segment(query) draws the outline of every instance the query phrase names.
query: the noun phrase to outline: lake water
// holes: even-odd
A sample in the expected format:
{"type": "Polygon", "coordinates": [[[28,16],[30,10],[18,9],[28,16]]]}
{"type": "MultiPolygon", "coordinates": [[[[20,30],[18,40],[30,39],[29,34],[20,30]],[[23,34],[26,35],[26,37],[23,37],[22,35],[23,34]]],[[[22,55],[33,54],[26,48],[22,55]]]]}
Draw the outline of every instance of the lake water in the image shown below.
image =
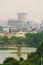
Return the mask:
{"type": "MultiPolygon", "coordinates": [[[[4,63],[2,62],[6,59],[5,58],[9,57],[13,57],[18,59],[18,58],[17,54],[10,54],[10,52],[17,52],[17,50],[0,50],[0,63],[4,63]]],[[[35,52],[36,50],[36,48],[32,48],[24,47],[22,48],[22,52],[30,52],[28,53],[32,52],[35,52]]],[[[22,54],[22,56],[25,60],[27,58],[27,54],[22,54]]]]}

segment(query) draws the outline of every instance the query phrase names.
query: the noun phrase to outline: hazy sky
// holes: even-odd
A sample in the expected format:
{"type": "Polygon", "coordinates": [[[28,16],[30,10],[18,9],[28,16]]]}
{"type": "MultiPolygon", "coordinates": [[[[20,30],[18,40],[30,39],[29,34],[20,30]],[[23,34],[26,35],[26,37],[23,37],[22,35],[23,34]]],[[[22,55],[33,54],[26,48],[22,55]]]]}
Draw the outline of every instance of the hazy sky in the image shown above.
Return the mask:
{"type": "Polygon", "coordinates": [[[17,17],[17,13],[19,12],[23,12],[27,13],[28,16],[27,16],[30,21],[30,19],[36,22],[38,22],[43,19],[43,0],[0,0],[0,21],[2,19],[15,18],[17,17]]]}

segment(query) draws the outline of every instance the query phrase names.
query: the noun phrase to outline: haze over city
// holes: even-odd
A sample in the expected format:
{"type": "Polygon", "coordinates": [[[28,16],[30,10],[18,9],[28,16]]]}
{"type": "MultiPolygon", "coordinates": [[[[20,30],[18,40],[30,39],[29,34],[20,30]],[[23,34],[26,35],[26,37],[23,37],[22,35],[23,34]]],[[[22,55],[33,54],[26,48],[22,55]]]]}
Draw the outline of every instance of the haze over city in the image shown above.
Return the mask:
{"type": "MultiPolygon", "coordinates": [[[[29,20],[33,20],[36,24],[37,21],[39,24],[42,19],[43,21],[43,7],[42,9],[43,4],[43,0],[0,0],[0,20],[6,20],[10,18],[18,19],[17,18],[17,14],[18,12],[22,12],[27,13],[27,17],[29,20]]],[[[2,21],[2,23],[3,23],[3,22],[2,21]]]]}

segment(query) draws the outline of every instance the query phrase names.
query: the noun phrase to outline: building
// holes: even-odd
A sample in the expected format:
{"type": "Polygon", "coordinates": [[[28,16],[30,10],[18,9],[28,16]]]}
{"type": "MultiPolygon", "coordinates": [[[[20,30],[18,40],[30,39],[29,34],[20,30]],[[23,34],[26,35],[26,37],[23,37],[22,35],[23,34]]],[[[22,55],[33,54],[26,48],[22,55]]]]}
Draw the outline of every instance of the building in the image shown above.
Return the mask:
{"type": "Polygon", "coordinates": [[[43,21],[42,19],[40,26],[40,31],[42,31],[43,29],[43,21]]]}
{"type": "Polygon", "coordinates": [[[27,18],[26,15],[28,14],[24,13],[17,13],[18,15],[18,20],[21,22],[26,22],[27,18]]]}
{"type": "Polygon", "coordinates": [[[8,19],[8,21],[7,25],[10,26],[16,26],[17,28],[18,24],[18,21],[14,19],[8,19]]]}
{"type": "Polygon", "coordinates": [[[4,27],[0,26],[0,33],[3,32],[3,28],[4,27]]]}

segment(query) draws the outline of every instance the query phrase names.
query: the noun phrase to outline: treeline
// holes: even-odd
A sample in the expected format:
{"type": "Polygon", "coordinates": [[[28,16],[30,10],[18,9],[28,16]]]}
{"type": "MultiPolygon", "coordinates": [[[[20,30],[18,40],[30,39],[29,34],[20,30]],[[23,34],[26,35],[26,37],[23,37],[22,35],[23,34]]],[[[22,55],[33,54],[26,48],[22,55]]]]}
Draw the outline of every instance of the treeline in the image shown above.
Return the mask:
{"type": "Polygon", "coordinates": [[[3,64],[0,64],[1,65],[43,65],[43,40],[42,38],[38,44],[38,46],[36,52],[28,53],[27,57],[28,58],[24,60],[21,56],[21,58],[18,59],[20,60],[14,59],[16,58],[10,57],[6,58],[3,62],[3,64]]]}
{"type": "Polygon", "coordinates": [[[28,46],[32,46],[37,47],[37,46],[40,41],[41,38],[42,40],[43,36],[43,31],[36,33],[27,33],[26,32],[25,37],[19,37],[13,36],[9,38],[9,37],[5,36],[1,37],[3,36],[0,36],[0,44],[23,44],[28,46]]]}

